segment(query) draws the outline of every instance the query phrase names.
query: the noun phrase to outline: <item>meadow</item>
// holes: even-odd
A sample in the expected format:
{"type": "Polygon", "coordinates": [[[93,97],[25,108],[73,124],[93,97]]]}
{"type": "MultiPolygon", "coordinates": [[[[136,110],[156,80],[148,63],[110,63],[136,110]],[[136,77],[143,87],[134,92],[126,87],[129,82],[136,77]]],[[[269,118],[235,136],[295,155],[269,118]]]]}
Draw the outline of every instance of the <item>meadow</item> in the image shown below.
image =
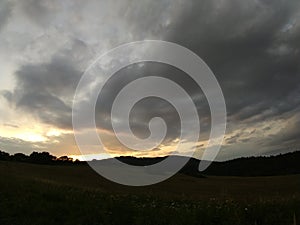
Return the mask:
{"type": "Polygon", "coordinates": [[[83,225],[113,224],[152,225],[167,224],[176,225],[185,224],[210,225],[214,224],[247,225],[295,225],[300,217],[300,175],[296,175],[265,177],[219,177],[209,176],[205,178],[200,178],[179,174],[166,181],[156,185],[145,187],[129,187],[115,184],[104,179],[86,165],[40,165],[25,163],[0,161],[0,225],[46,225],[50,224],[83,225]]]}

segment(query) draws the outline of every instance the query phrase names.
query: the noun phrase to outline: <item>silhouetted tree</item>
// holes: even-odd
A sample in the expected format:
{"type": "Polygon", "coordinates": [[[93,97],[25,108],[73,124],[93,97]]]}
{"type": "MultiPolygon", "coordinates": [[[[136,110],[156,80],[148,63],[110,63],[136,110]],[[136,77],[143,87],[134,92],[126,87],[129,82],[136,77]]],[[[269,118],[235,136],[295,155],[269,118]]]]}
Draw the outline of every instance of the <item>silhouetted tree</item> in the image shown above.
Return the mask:
{"type": "Polygon", "coordinates": [[[9,160],[10,159],[10,155],[8,153],[1,151],[0,152],[0,160],[9,160]]]}
{"type": "Polygon", "coordinates": [[[29,157],[30,162],[45,164],[54,162],[56,159],[56,157],[47,152],[43,152],[41,153],[37,152],[33,152],[29,157]]]}
{"type": "Polygon", "coordinates": [[[22,153],[18,153],[14,154],[12,157],[11,155],[12,160],[17,161],[23,162],[28,161],[29,157],[26,155],[22,153]]]}

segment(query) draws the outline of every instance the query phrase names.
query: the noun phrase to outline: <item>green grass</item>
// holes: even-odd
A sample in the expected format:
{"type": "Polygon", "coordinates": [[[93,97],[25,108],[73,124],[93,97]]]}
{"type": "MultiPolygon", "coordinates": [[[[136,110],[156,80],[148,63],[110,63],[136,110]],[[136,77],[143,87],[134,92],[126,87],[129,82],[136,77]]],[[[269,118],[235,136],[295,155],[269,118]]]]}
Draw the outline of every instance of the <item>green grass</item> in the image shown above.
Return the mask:
{"type": "Polygon", "coordinates": [[[0,225],[26,225],[68,224],[76,225],[111,224],[141,224],[146,225],[157,224],[203,224],[208,225],[212,224],[249,225],[259,224],[272,225],[295,225],[294,217],[300,219],[300,175],[276,177],[243,178],[227,177],[209,177],[205,179],[191,177],[183,175],[178,175],[162,183],[148,187],[128,187],[115,184],[102,178],[86,166],[54,166],[36,165],[8,162],[0,162],[0,225]]]}

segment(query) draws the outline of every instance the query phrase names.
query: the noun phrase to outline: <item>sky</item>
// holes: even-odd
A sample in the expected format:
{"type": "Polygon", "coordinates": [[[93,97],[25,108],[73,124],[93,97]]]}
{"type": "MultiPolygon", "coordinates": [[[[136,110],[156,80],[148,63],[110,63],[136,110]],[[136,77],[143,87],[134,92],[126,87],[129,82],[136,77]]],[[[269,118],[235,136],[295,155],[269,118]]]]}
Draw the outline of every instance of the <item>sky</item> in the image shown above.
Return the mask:
{"type": "MultiPolygon", "coordinates": [[[[80,159],[80,152],[75,142],[72,124],[72,103],[77,85],[86,68],[100,55],[117,46],[134,41],[149,40],[161,40],[177,43],[193,51],[204,60],[214,73],[222,89],[225,98],[227,110],[227,129],[221,150],[216,160],[225,160],[239,157],[276,154],[288,152],[300,149],[300,76],[299,72],[300,44],[300,2],[296,0],[163,0],[159,1],[145,0],[89,0],[85,1],[77,0],[1,0],[0,6],[0,149],[11,154],[19,152],[29,154],[33,151],[47,151],[56,156],[67,155],[80,159]]],[[[178,115],[170,103],[160,99],[148,98],[140,102],[133,108],[130,119],[130,123],[133,133],[140,138],[146,138],[149,134],[148,122],[155,116],[162,116],[168,127],[165,139],[157,148],[144,152],[133,151],[121,145],[114,135],[111,124],[110,113],[113,100],[125,85],[138,78],[156,74],[172,80],[182,86],[192,98],[198,110],[201,126],[201,132],[195,156],[200,158],[206,146],[210,130],[210,111],[204,95],[199,87],[183,72],[171,66],[149,62],[130,66],[119,71],[107,83],[97,104],[95,117],[99,134],[105,143],[105,150],[113,156],[123,155],[144,156],[159,156],[168,154],[173,151],[180,135],[180,126],[178,115]]],[[[90,158],[96,158],[97,146],[91,146],[90,158]]],[[[191,143],[186,142],[186,151],[192,151],[191,143]]]]}

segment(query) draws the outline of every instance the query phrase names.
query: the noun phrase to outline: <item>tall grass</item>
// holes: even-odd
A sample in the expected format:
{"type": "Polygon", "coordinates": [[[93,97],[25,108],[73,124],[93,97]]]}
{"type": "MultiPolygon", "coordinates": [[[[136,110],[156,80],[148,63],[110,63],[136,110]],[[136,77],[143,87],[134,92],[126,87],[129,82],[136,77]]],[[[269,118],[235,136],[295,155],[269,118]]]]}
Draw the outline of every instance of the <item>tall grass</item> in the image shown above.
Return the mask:
{"type": "MultiPolygon", "coordinates": [[[[23,166],[15,165],[1,167],[0,192],[1,199],[0,204],[0,225],[48,225],[52,224],[77,225],[112,225],[116,224],[145,225],[171,224],[176,225],[186,224],[193,225],[264,225],[286,225],[297,224],[296,218],[300,216],[300,195],[291,190],[289,194],[280,193],[265,197],[257,195],[250,189],[251,198],[237,198],[226,196],[220,196],[204,198],[193,198],[187,194],[179,196],[175,195],[164,197],[159,190],[148,192],[144,189],[139,192],[127,191],[123,192],[98,188],[90,188],[89,186],[69,184],[45,177],[37,176],[38,172],[28,173],[23,166]],[[22,167],[23,171],[17,170],[22,167]]],[[[62,176],[61,173],[56,173],[57,177],[62,176]]],[[[209,183],[209,178],[204,180],[209,183]]],[[[173,186],[177,178],[172,182],[173,186]]],[[[52,169],[47,166],[47,170],[52,169]]]]}

